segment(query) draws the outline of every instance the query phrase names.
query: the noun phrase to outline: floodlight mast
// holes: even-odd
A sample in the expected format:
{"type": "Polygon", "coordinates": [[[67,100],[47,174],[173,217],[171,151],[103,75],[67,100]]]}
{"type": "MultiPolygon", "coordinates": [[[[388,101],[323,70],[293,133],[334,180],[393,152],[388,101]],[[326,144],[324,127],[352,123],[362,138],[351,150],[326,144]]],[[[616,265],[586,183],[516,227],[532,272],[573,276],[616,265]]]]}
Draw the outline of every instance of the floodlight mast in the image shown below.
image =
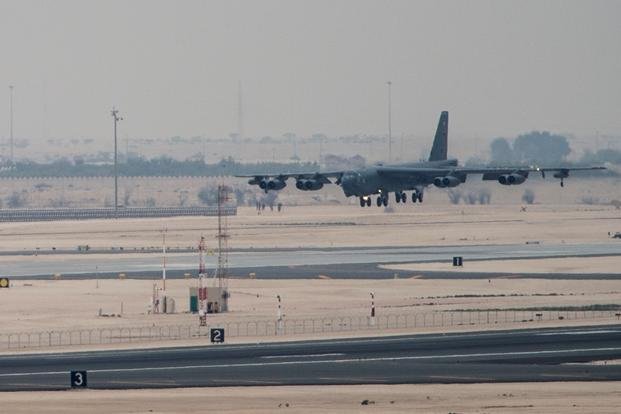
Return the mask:
{"type": "Polygon", "coordinates": [[[387,81],[386,83],[388,87],[388,162],[390,163],[392,160],[392,100],[391,91],[392,81],[387,81]]]}
{"type": "Polygon", "coordinates": [[[113,118],[114,122],[114,204],[115,216],[117,216],[118,210],[118,156],[117,133],[117,125],[119,121],[124,119],[119,115],[119,111],[113,107],[111,114],[113,118]]]}
{"type": "Polygon", "coordinates": [[[10,104],[9,102],[10,110],[10,154],[9,158],[12,165],[14,164],[14,145],[13,122],[14,115],[13,102],[13,95],[14,87],[13,85],[9,85],[9,89],[10,93],[9,98],[10,104]]]}

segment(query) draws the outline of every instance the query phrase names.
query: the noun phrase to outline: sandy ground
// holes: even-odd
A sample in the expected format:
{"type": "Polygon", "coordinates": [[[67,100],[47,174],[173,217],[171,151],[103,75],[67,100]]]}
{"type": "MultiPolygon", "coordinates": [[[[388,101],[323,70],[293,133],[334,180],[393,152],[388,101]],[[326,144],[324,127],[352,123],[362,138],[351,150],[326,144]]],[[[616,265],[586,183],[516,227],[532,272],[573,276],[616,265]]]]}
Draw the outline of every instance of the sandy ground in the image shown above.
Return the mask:
{"type": "MultiPolygon", "coordinates": [[[[363,209],[352,205],[286,207],[283,213],[265,211],[259,216],[254,208],[240,208],[238,216],[229,218],[230,247],[235,248],[373,246],[499,244],[538,241],[548,243],[593,243],[609,241],[608,232],[621,231],[621,211],[609,206],[560,205],[533,205],[522,211],[519,205],[454,206],[430,204],[397,206],[392,214],[376,207],[363,209]]],[[[207,238],[208,248],[215,248],[216,217],[180,217],[180,218],[100,220],[73,222],[0,223],[0,251],[65,249],[76,250],[80,244],[99,249],[123,248],[127,250],[161,246],[162,228],[167,228],[167,246],[183,248],[197,246],[201,235],[207,238]]]]}
{"type": "Polygon", "coordinates": [[[332,386],[328,387],[314,386],[203,388],[164,390],[89,391],[2,393],[2,411],[9,413],[83,413],[87,407],[88,413],[197,413],[201,412],[238,413],[252,412],[257,413],[283,412],[288,413],[366,413],[469,413],[618,413],[621,405],[621,384],[614,382],[563,383],[553,382],[549,383],[527,383],[431,385],[388,385],[332,386]],[[368,405],[362,405],[363,400],[368,400],[368,405]]]}
{"type": "Polygon", "coordinates": [[[453,267],[451,262],[444,262],[399,264],[384,266],[385,268],[403,271],[420,271],[424,270],[435,271],[449,271],[458,273],[465,272],[487,272],[492,274],[495,272],[523,274],[534,273],[588,274],[593,273],[601,273],[616,274],[621,273],[621,253],[620,256],[615,256],[591,258],[581,258],[577,257],[571,258],[534,259],[506,260],[466,261],[463,267],[453,267]]]}
{"type": "MultiPolygon", "coordinates": [[[[279,247],[399,245],[437,245],[487,243],[520,243],[536,240],[546,243],[586,243],[611,242],[606,232],[619,230],[621,212],[610,207],[532,205],[523,213],[517,205],[465,206],[443,206],[425,204],[400,206],[395,213],[387,214],[381,209],[350,206],[292,207],[282,213],[270,212],[258,216],[254,209],[240,209],[240,216],[230,218],[231,247],[279,247]]],[[[211,322],[261,320],[276,318],[276,295],[282,295],[285,319],[368,315],[370,302],[369,292],[375,292],[378,312],[382,314],[399,314],[470,308],[476,309],[605,304],[621,302],[621,287],[614,281],[514,280],[418,280],[416,269],[398,272],[400,279],[384,281],[362,280],[265,280],[231,279],[231,313],[212,317],[211,322]]],[[[196,323],[196,316],[188,313],[188,288],[197,284],[196,280],[176,280],[167,282],[167,294],[176,300],[177,315],[148,315],[147,311],[153,290],[153,281],[143,280],[31,281],[14,279],[12,288],[0,290],[0,333],[13,332],[127,326],[140,326],[196,323]],[[103,314],[122,314],[122,317],[98,317],[100,308],[103,314]]],[[[215,233],[216,218],[176,218],[164,220],[131,220],[39,223],[1,223],[0,228],[0,249],[7,251],[43,247],[72,248],[87,243],[94,248],[156,246],[160,243],[162,225],[168,225],[168,246],[195,246],[202,233],[210,240],[215,233]]],[[[616,258],[575,259],[559,264],[552,260],[525,260],[508,263],[526,273],[559,269],[565,271],[617,270],[616,258]]],[[[508,262],[466,262],[463,271],[477,271],[477,266],[494,271],[508,262]]],[[[1,256],[0,262],[34,260],[29,256],[1,256]]],[[[424,269],[435,266],[452,268],[446,264],[424,265],[424,269]]],[[[57,260],[71,260],[70,256],[58,256],[57,260]]]]}
{"type": "MultiPolygon", "coordinates": [[[[369,292],[374,292],[378,315],[419,313],[456,309],[492,309],[621,303],[621,287],[618,281],[588,280],[497,279],[491,280],[433,280],[421,279],[414,277],[385,280],[341,280],[337,279],[295,280],[266,280],[230,279],[230,313],[210,316],[211,323],[276,319],[277,309],[276,295],[281,295],[285,319],[294,319],[368,315],[370,306],[369,292]]],[[[166,294],[176,300],[177,313],[170,315],[151,315],[146,312],[154,288],[151,280],[124,280],[44,281],[13,281],[11,289],[0,289],[0,332],[11,332],[128,326],[142,326],[176,324],[195,324],[198,316],[189,314],[189,287],[197,284],[197,280],[168,280],[166,294]],[[122,317],[98,317],[100,308],[104,314],[121,314],[122,306],[122,317]]]]}

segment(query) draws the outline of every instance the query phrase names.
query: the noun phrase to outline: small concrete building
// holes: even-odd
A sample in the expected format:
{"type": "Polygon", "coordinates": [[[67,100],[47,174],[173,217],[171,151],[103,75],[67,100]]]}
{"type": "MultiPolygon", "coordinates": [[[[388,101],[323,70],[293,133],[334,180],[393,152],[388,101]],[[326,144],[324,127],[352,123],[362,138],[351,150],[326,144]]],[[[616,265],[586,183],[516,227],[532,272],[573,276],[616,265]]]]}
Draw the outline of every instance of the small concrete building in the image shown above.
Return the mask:
{"type": "Polygon", "coordinates": [[[206,300],[205,309],[206,313],[219,313],[228,311],[228,303],[229,293],[225,288],[213,287],[204,287],[199,289],[198,287],[190,287],[189,292],[190,298],[189,302],[190,306],[190,312],[195,313],[199,312],[199,305],[201,300],[206,300]]]}

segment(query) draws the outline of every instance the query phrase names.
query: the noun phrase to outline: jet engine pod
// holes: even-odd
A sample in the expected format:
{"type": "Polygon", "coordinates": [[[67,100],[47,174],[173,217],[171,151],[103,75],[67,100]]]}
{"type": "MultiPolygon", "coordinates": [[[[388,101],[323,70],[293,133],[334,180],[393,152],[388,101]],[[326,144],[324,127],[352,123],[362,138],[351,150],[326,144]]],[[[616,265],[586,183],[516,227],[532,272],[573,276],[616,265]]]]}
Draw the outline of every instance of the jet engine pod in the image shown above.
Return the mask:
{"type": "Polygon", "coordinates": [[[518,185],[524,183],[526,180],[526,176],[523,175],[518,173],[511,173],[513,174],[508,174],[499,176],[498,181],[500,184],[505,185],[518,185]]]}
{"type": "Polygon", "coordinates": [[[265,189],[268,190],[279,190],[285,187],[286,186],[286,182],[282,180],[278,179],[274,179],[267,181],[265,189]]]}
{"type": "Polygon", "coordinates": [[[443,183],[443,177],[436,177],[433,182],[436,187],[440,188],[444,188],[446,186],[443,183]]]}
{"type": "Polygon", "coordinates": [[[453,176],[448,176],[440,177],[436,177],[434,180],[434,185],[437,187],[441,188],[454,187],[458,186],[461,182],[462,181],[458,178],[453,176]]]}
{"type": "Polygon", "coordinates": [[[323,183],[316,180],[309,179],[307,180],[300,180],[296,181],[296,188],[303,191],[313,191],[321,189],[323,187],[323,183]]]}
{"type": "Polygon", "coordinates": [[[248,182],[248,184],[253,185],[260,185],[263,180],[261,177],[252,177],[248,182]]]}
{"type": "Polygon", "coordinates": [[[442,182],[445,188],[446,187],[455,187],[459,185],[460,184],[460,180],[456,177],[452,176],[446,176],[442,178],[442,182]]]}
{"type": "Polygon", "coordinates": [[[526,177],[523,175],[517,173],[513,173],[508,176],[508,180],[511,185],[518,185],[523,183],[526,181],[526,177]]]}

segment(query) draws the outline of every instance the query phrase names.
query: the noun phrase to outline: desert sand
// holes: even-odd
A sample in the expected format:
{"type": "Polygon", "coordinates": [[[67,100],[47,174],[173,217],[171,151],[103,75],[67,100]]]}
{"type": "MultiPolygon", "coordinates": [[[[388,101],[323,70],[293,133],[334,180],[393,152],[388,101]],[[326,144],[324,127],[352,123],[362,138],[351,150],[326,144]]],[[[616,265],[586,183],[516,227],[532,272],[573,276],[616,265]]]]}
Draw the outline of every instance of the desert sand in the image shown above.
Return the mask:
{"type": "MultiPolygon", "coordinates": [[[[370,292],[374,292],[378,315],[410,314],[459,309],[498,309],[552,306],[583,306],[595,304],[613,304],[621,302],[621,287],[617,281],[603,280],[546,280],[540,279],[429,280],[413,277],[385,280],[350,280],[328,279],[302,280],[268,280],[230,279],[230,313],[209,316],[210,323],[276,319],[277,310],[276,295],[281,295],[285,319],[298,319],[348,316],[361,317],[368,315],[370,307],[370,292]]],[[[13,281],[10,289],[0,290],[0,333],[72,329],[89,329],[106,327],[197,324],[197,316],[189,313],[189,287],[197,284],[196,280],[168,280],[166,294],[176,300],[177,314],[147,314],[154,283],[161,289],[161,281],[115,279],[111,280],[56,281],[52,280],[35,281],[21,280],[13,281]],[[103,314],[122,314],[122,317],[99,317],[100,308],[103,314]]]]}
{"type": "MultiPolygon", "coordinates": [[[[383,209],[348,206],[287,207],[283,213],[267,211],[260,215],[252,208],[241,208],[238,216],[229,218],[231,247],[277,247],[482,244],[493,243],[522,243],[535,240],[545,243],[613,243],[607,232],[618,230],[621,213],[610,206],[556,205],[532,205],[522,212],[519,205],[451,206],[429,204],[400,206],[392,213],[385,213],[383,209]]],[[[265,280],[231,279],[231,313],[209,317],[213,323],[228,321],[270,320],[276,317],[276,295],[282,295],[285,318],[294,319],[340,316],[366,316],[369,311],[371,291],[375,292],[377,309],[380,314],[405,314],[457,309],[497,309],[554,306],[581,306],[621,303],[621,288],[616,281],[581,281],[528,279],[454,280],[427,280],[419,278],[418,270],[452,269],[448,263],[398,266],[399,280],[265,280]]],[[[15,279],[10,289],[0,291],[0,333],[68,329],[90,329],[103,327],[195,324],[197,317],[188,313],[188,288],[197,284],[196,280],[168,280],[167,295],[176,299],[177,313],[172,315],[148,315],[147,311],[155,282],[160,290],[162,282],[145,280],[28,281],[15,279]],[[119,317],[99,317],[100,309],[103,314],[123,315],[119,317]]],[[[216,218],[185,217],[168,219],[34,223],[3,223],[0,227],[0,249],[6,251],[52,247],[70,249],[87,243],[93,248],[160,246],[162,226],[168,226],[168,246],[195,246],[201,234],[208,236],[208,247],[214,248],[216,218]]],[[[554,259],[509,261],[466,262],[463,271],[497,271],[509,264],[516,272],[539,273],[548,271],[597,272],[618,271],[618,257],[565,259],[560,263],[554,259]]],[[[37,260],[30,255],[0,255],[0,263],[37,260]]],[[[88,256],[58,255],[56,260],[88,260],[88,256]]],[[[110,261],[118,256],[108,254],[110,261]]]]}
{"type": "MultiPolygon", "coordinates": [[[[282,213],[268,209],[259,215],[254,208],[245,207],[238,209],[238,216],[228,218],[231,248],[276,248],[366,246],[409,246],[525,243],[532,240],[547,243],[589,243],[610,242],[608,232],[621,231],[621,211],[611,206],[561,205],[532,205],[522,212],[520,205],[452,205],[425,203],[394,206],[394,213],[385,213],[383,208],[362,208],[351,205],[285,207],[282,213]]],[[[0,251],[49,251],[53,249],[75,250],[81,245],[88,245],[93,249],[112,250],[122,247],[126,250],[162,247],[162,229],[167,228],[167,245],[172,248],[196,247],[202,234],[206,237],[208,248],[215,248],[216,242],[217,217],[180,217],[161,219],[133,219],[23,223],[1,223],[0,228],[0,251]]]]}
{"type": "Polygon", "coordinates": [[[15,414],[36,413],[83,413],[88,406],[88,413],[98,414],[133,413],[201,413],[205,412],[236,413],[254,412],[259,413],[283,412],[288,413],[411,413],[416,412],[444,414],[451,413],[535,413],[543,414],[570,413],[618,413],[621,405],[621,385],[616,382],[567,382],[538,383],[472,384],[432,385],[393,385],[321,386],[249,387],[200,388],[167,390],[89,391],[3,393],[2,411],[15,414]],[[366,399],[369,404],[362,404],[366,399]]]}

